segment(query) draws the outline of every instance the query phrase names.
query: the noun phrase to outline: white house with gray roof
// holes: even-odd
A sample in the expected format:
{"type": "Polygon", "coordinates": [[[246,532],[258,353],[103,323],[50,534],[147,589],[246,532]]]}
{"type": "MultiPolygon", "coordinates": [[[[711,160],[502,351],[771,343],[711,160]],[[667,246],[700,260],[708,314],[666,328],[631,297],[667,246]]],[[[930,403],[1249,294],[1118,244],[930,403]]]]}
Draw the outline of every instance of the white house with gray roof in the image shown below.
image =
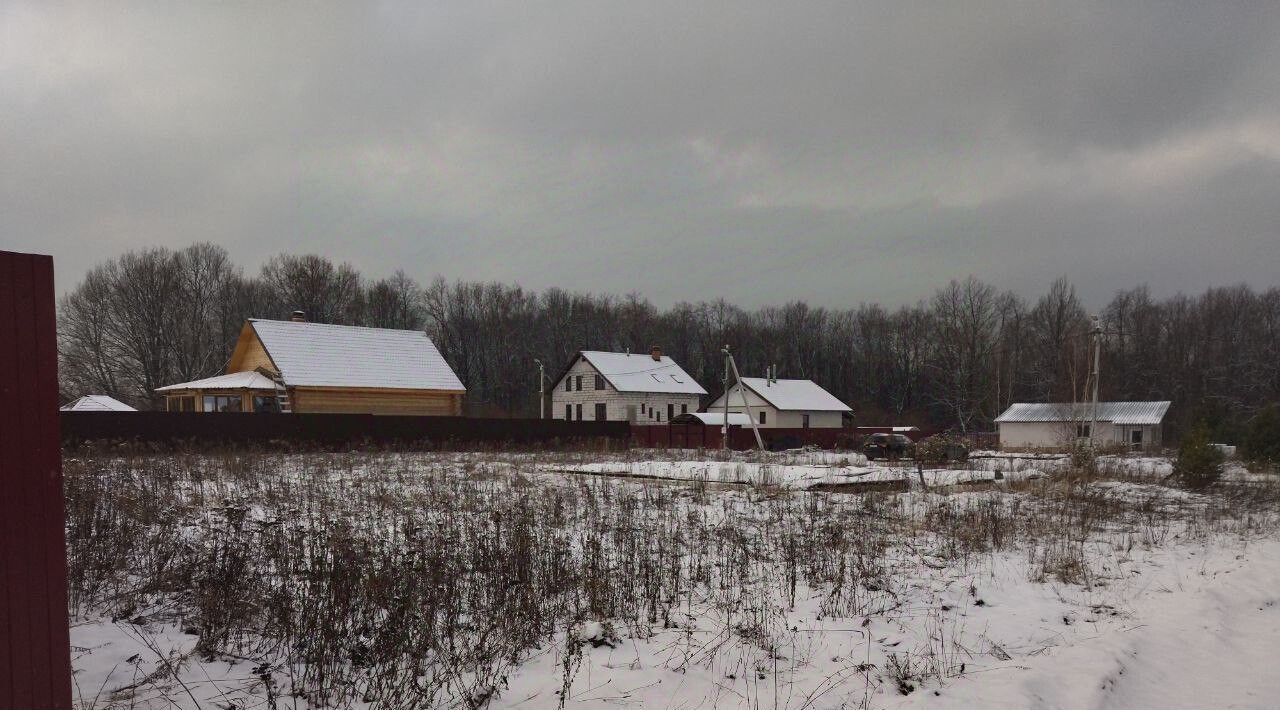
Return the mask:
{"type": "Polygon", "coordinates": [[[678,415],[698,411],[701,398],[708,393],[685,370],[655,347],[649,354],[624,352],[582,351],[576,353],[560,376],[556,379],[550,392],[552,418],[579,421],[628,421],[637,425],[665,424],[678,415]]]}
{"type": "Polygon", "coordinates": [[[1014,403],[996,419],[1001,448],[1066,449],[1079,439],[1090,440],[1098,446],[1120,445],[1139,450],[1160,448],[1162,441],[1162,423],[1170,404],[1169,400],[1145,402],[1099,402],[1096,417],[1090,403],[1014,403]],[[1092,431],[1093,421],[1097,422],[1097,431],[1092,431]]]}
{"type": "Polygon", "coordinates": [[[851,413],[851,408],[812,380],[804,379],[779,379],[744,377],[707,407],[707,412],[724,412],[726,396],[731,417],[734,413],[747,414],[749,409],[744,403],[744,396],[760,428],[839,428],[843,425],[844,416],[851,413]]]}

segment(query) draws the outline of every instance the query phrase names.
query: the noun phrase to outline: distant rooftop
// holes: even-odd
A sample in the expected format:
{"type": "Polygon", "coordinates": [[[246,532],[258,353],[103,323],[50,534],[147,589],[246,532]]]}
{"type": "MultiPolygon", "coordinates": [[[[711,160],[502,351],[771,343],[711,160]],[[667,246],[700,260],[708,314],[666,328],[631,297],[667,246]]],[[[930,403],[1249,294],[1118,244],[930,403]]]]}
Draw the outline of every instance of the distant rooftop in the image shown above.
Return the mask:
{"type": "Polygon", "coordinates": [[[63,406],[59,410],[64,411],[130,412],[136,411],[136,409],[107,395],[86,395],[63,406]]]}
{"type": "MultiPolygon", "coordinates": [[[[996,423],[1021,423],[1082,421],[1094,419],[1091,403],[1014,403],[996,419],[996,423]]],[[[1152,425],[1161,423],[1170,405],[1171,401],[1152,401],[1148,402],[1099,402],[1096,420],[1124,425],[1152,425]]]]}
{"type": "Polygon", "coordinates": [[[784,411],[831,411],[850,412],[851,408],[810,379],[780,379],[771,382],[765,378],[743,377],[742,382],[747,388],[753,391],[775,408],[784,411]]]}
{"type": "Polygon", "coordinates": [[[429,337],[422,331],[385,329],[291,321],[250,319],[250,323],[288,386],[442,390],[462,392],[466,389],[429,337]]]}
{"type": "Polygon", "coordinates": [[[668,356],[662,355],[659,360],[654,360],[650,354],[634,354],[599,351],[581,351],[581,355],[619,392],[638,392],[676,394],[707,394],[706,390],[668,356]]]}
{"type": "Polygon", "coordinates": [[[275,390],[275,384],[271,379],[255,371],[245,371],[216,376],[157,388],[156,392],[199,389],[238,389],[275,390]]]}

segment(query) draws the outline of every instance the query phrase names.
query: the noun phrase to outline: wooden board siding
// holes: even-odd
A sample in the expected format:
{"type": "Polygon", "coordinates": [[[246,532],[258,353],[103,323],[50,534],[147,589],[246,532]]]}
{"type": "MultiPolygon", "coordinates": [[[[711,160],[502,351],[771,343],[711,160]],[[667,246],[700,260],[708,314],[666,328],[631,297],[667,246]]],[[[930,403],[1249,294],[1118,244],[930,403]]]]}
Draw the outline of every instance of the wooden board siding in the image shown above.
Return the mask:
{"type": "Polygon", "coordinates": [[[424,390],[366,389],[331,388],[309,388],[300,387],[291,389],[293,411],[300,413],[357,413],[414,415],[457,416],[461,414],[462,393],[424,390]]]}
{"type": "Polygon", "coordinates": [[[279,372],[277,368],[249,322],[245,322],[226,370],[226,374],[251,371],[261,367],[274,372],[279,372]]]}

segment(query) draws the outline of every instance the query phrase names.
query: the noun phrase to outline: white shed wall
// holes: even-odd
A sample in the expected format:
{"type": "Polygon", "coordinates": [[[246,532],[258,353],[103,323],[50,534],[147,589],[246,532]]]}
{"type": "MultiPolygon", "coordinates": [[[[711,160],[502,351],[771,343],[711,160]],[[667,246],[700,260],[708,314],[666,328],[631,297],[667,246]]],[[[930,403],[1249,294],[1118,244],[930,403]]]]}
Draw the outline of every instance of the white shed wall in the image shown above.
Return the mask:
{"type": "MultiPolygon", "coordinates": [[[[1026,448],[1067,449],[1074,440],[1075,423],[1065,422],[999,422],[998,427],[1001,448],[1026,448]]],[[[1106,446],[1119,444],[1138,449],[1157,449],[1162,445],[1160,425],[1117,425],[1111,422],[1099,421],[1094,438],[1096,444],[1106,446]],[[1140,431],[1140,442],[1133,442],[1134,430],[1140,431]]]]}
{"type": "Polygon", "coordinates": [[[998,422],[999,441],[1002,448],[1067,448],[1072,440],[1063,423],[1029,422],[998,422]]]}

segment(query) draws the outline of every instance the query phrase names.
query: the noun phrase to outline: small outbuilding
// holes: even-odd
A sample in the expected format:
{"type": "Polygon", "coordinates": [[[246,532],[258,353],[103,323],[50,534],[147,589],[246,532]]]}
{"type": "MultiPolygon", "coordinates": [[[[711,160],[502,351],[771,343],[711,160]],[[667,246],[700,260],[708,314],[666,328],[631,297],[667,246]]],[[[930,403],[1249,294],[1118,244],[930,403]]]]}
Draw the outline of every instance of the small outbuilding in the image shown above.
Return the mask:
{"type": "MultiPolygon", "coordinates": [[[[691,412],[672,419],[672,424],[699,425],[704,426],[723,427],[727,417],[721,412],[691,412]]],[[[730,412],[727,418],[729,426],[746,427],[750,425],[750,418],[744,413],[738,413],[730,412]]]]}
{"type": "Polygon", "coordinates": [[[1145,402],[1098,402],[1096,413],[1090,403],[1014,403],[995,420],[1001,448],[1066,449],[1082,440],[1101,446],[1121,445],[1136,450],[1158,449],[1162,444],[1163,420],[1171,403],[1167,401],[1145,402]],[[1091,430],[1096,420],[1097,431],[1091,430]]]}
{"type": "Polygon", "coordinates": [[[806,379],[777,379],[744,377],[706,408],[707,413],[723,413],[725,406],[725,398],[728,397],[728,412],[747,415],[748,411],[743,400],[744,393],[759,428],[841,428],[845,417],[851,413],[852,409],[813,381],[806,379]]]}
{"type": "Polygon", "coordinates": [[[59,411],[94,412],[134,412],[136,409],[108,395],[92,394],[83,396],[61,407],[59,411]]]}

